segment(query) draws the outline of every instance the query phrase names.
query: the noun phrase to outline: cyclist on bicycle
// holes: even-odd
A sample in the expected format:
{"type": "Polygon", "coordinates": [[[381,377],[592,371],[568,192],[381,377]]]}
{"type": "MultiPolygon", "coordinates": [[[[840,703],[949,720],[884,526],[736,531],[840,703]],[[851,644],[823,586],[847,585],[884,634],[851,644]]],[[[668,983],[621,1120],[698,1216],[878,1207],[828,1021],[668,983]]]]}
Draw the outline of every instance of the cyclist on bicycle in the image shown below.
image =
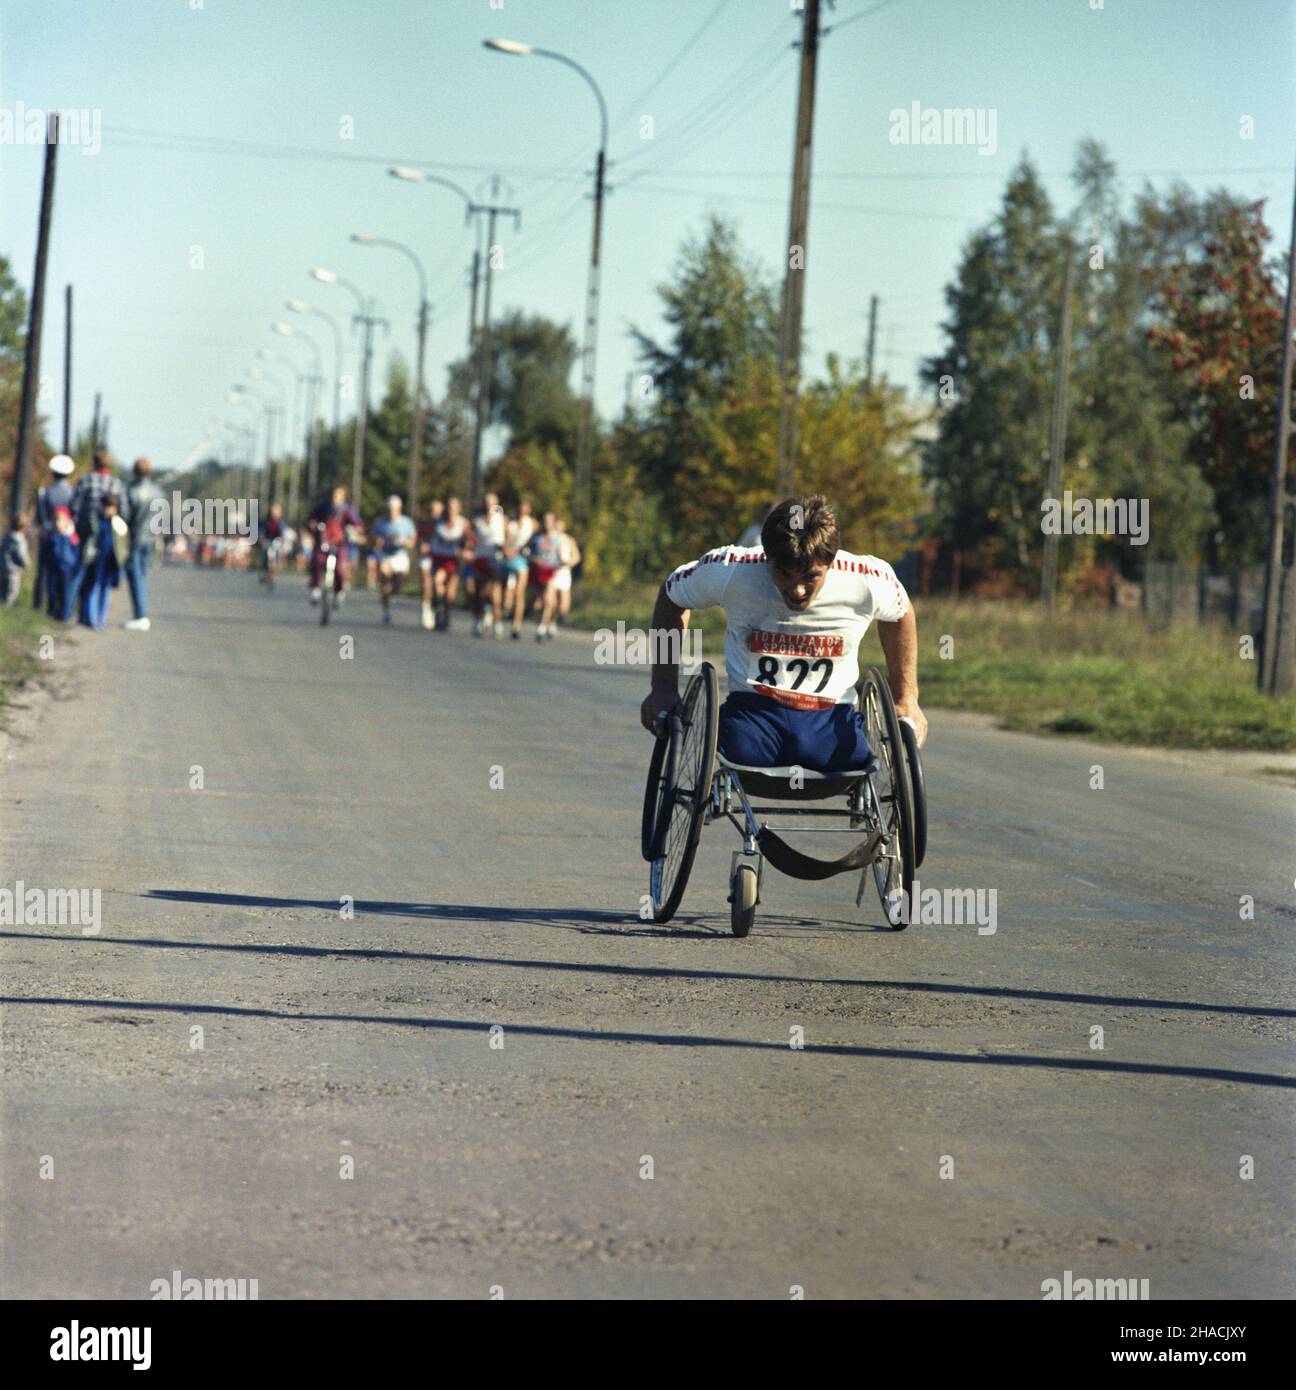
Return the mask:
{"type": "Polygon", "coordinates": [[[674,570],[659,590],[652,621],[654,659],[651,692],[641,705],[641,721],[650,732],[659,733],[658,720],[679,703],[679,655],[690,609],[721,605],[726,611],[725,661],[729,692],[720,710],[718,747],[729,762],[756,767],[799,767],[822,774],[867,766],[872,756],[853,694],[859,678],[858,646],[871,621],[877,621],[897,714],[912,723],[920,745],[925,741],[928,723],[918,703],[916,620],[906,592],[885,560],[841,550],[837,516],[825,496],[793,496],[776,505],[762,525],[759,547],[724,546],[674,570]]]}
{"type": "Polygon", "coordinates": [[[322,578],[326,560],[324,546],[328,547],[335,556],[334,586],[339,604],[345,594],[349,575],[349,542],[355,536],[363,534],[363,524],[360,517],[348,503],[347,487],[339,485],[332,488],[329,496],[317,505],[308,518],[307,529],[315,540],[310,571],[310,599],[312,604],[320,603],[322,578]]]}

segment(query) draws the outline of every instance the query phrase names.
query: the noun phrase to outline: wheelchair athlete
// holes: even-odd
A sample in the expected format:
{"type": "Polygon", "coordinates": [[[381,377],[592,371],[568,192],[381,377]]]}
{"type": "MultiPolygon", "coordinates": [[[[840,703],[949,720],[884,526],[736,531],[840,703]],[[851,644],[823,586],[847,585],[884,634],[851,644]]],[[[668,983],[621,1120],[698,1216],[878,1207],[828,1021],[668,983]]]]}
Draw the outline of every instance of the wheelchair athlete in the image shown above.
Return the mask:
{"type": "MultiPolygon", "coordinates": [[[[859,644],[871,621],[877,621],[897,715],[913,724],[920,747],[926,739],[927,721],[918,703],[916,620],[905,591],[886,561],[841,550],[837,515],[824,495],[790,497],[774,507],[762,526],[758,547],[723,546],[670,573],[658,594],[652,619],[655,655],[679,655],[690,609],[720,605],[726,609],[725,661],[729,691],[719,713],[718,748],[727,761],[749,767],[795,767],[824,774],[872,766],[863,720],[855,705],[859,644]]],[[[641,705],[641,721],[650,732],[658,733],[657,721],[680,703],[678,659],[653,662],[651,692],[641,705]]]]}

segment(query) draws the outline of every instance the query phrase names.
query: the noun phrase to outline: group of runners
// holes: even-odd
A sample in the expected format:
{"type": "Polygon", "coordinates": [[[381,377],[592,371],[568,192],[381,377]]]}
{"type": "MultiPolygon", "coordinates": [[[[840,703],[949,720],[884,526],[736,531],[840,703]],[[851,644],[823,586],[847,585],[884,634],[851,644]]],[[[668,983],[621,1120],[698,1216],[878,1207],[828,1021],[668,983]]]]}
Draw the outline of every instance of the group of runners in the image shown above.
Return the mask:
{"type": "MultiPolygon", "coordinates": [[[[399,593],[417,561],[421,579],[421,625],[426,630],[447,631],[461,582],[464,586],[476,636],[503,639],[506,620],[513,640],[519,639],[528,607],[537,613],[536,641],[550,639],[570,609],[573,573],[581,564],[581,551],[557,514],[547,510],[537,522],[528,499],[519,500],[516,515],[509,517],[495,492],[486,492],[475,515],[466,517],[458,497],[433,500],[421,525],[405,514],[401,497],[389,496],[384,512],[368,529],[350,503],[346,487],[338,486],[312,510],[303,530],[302,545],[308,551],[311,604],[319,604],[329,555],[333,556],[333,585],[337,602],[342,602],[349,587],[354,558],[364,546],[370,577],[379,589],[384,624],[392,622],[391,599],[399,593]]],[[[284,524],[281,509],[274,508],[261,526],[262,566],[272,572],[283,550],[284,524]]]]}

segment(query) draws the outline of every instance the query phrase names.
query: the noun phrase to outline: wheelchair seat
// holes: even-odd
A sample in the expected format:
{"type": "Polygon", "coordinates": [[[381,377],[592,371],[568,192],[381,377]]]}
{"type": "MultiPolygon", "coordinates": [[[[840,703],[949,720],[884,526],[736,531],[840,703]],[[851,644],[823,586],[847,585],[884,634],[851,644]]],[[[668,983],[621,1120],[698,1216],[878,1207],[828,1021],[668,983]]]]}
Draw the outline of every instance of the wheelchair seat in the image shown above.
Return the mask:
{"type": "Polygon", "coordinates": [[[754,767],[733,763],[717,750],[717,763],[735,774],[744,791],[749,795],[789,801],[820,800],[847,794],[873,769],[868,767],[825,773],[792,767],[754,767]],[[801,787],[792,787],[792,777],[799,774],[801,787]]]}

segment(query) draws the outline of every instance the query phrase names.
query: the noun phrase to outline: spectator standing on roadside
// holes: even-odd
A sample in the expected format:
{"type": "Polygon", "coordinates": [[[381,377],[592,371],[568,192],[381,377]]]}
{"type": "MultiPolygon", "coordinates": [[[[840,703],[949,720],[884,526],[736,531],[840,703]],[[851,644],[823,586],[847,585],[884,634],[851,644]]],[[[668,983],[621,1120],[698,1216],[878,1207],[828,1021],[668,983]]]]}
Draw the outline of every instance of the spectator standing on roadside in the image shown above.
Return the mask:
{"type": "Polygon", "coordinates": [[[69,456],[61,454],[52,457],[49,464],[52,481],[38,491],[35,505],[37,570],[33,594],[33,606],[39,609],[45,599],[50,616],[57,616],[57,609],[51,587],[52,573],[50,569],[52,540],[55,530],[54,514],[58,507],[70,507],[73,488],[66,479],[74,471],[75,463],[69,456]]]}
{"type": "Polygon", "coordinates": [[[152,464],[146,457],[135,461],[132,480],[126,491],[125,519],[129,530],[129,553],[126,564],[126,573],[133,609],[133,618],[122,625],[128,630],[149,631],[147,574],[153,550],[154,531],[148,525],[154,502],[161,498],[161,493],[152,480],[152,464]]]}
{"type": "Polygon", "coordinates": [[[30,555],[26,534],[29,516],[25,513],[17,513],[11,520],[8,532],[0,543],[0,600],[6,606],[15,606],[18,600],[24,570],[30,565],[30,555]]]}
{"type": "Polygon", "coordinates": [[[78,480],[73,489],[69,504],[75,528],[82,542],[82,569],[74,576],[71,597],[71,605],[75,608],[93,549],[93,541],[102,517],[102,503],[105,496],[113,496],[115,512],[120,517],[126,505],[125,491],[120,481],[113,475],[111,457],[105,448],[94,452],[92,471],[78,480]]]}
{"type": "Polygon", "coordinates": [[[80,620],[82,624],[101,631],[106,629],[111,590],[119,585],[121,573],[128,563],[130,552],[130,534],[128,525],[120,515],[117,495],[106,491],[102,497],[100,514],[91,533],[86,537],[83,547],[80,620]]]}
{"type": "Polygon", "coordinates": [[[49,614],[65,624],[72,622],[75,606],[75,581],[80,572],[82,563],[80,541],[75,529],[69,508],[60,506],[55,509],[53,519],[54,529],[49,542],[49,614]]]}

